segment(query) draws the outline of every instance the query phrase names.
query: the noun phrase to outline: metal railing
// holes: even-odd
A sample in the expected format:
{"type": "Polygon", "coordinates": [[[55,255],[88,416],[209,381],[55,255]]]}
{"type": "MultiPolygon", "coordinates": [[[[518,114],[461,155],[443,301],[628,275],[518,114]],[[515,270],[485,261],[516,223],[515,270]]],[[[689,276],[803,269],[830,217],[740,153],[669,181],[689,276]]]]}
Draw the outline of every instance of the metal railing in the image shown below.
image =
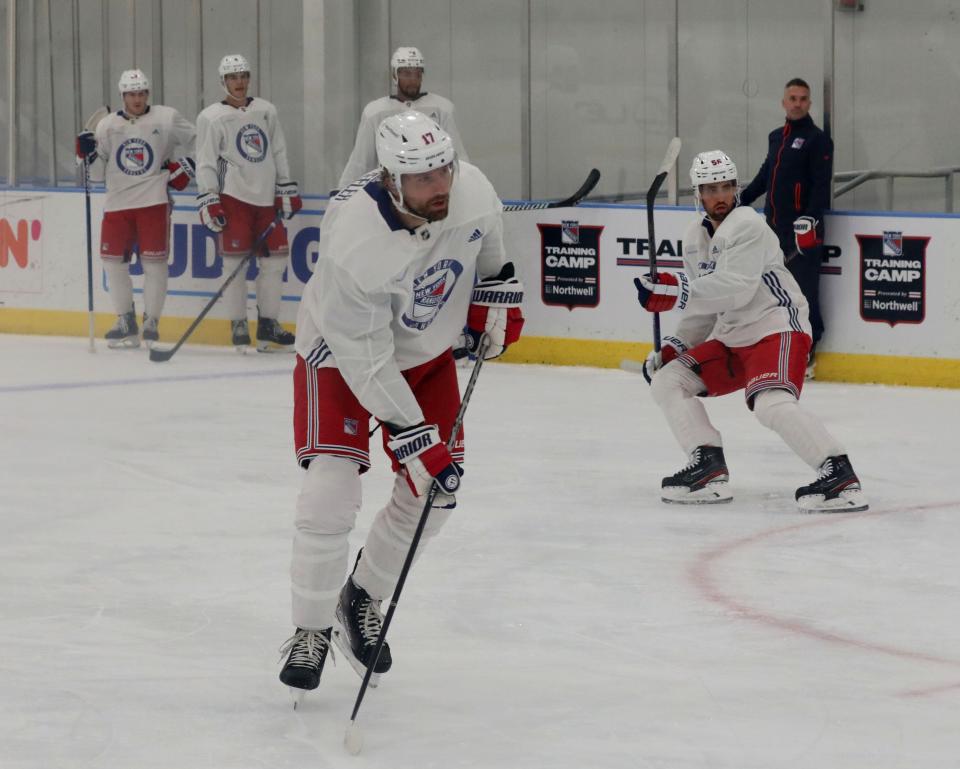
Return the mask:
{"type": "Polygon", "coordinates": [[[849,171],[834,173],[834,183],[841,182],[847,182],[834,187],[834,200],[868,181],[879,179],[886,179],[885,190],[885,208],[892,211],[894,207],[894,181],[898,178],[944,178],[945,212],[950,213],[954,212],[954,174],[960,172],[960,166],[948,166],[935,168],[923,171],[895,171],[883,170],[849,171]]]}

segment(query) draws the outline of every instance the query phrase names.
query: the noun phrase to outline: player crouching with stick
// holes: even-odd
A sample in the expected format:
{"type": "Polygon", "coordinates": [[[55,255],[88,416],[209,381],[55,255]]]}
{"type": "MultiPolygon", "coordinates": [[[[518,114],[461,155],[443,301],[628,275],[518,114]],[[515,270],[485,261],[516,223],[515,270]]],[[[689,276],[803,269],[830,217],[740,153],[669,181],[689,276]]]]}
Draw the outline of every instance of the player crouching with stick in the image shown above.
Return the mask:
{"type": "Polygon", "coordinates": [[[644,366],[654,399],[690,463],[662,482],[662,500],[682,504],[727,502],[732,499],[720,433],[713,426],[699,397],[723,395],[743,389],[748,407],[762,424],[777,433],[799,457],[819,473],[815,482],[797,489],[795,496],[800,509],[809,512],[858,512],[868,508],[858,479],[842,446],[826,429],[819,419],[798,405],[811,341],[807,302],[784,263],[778,239],[754,209],[739,206],[738,172],[732,160],[720,150],[697,154],[690,173],[697,203],[706,215],[691,224],[684,234],[683,272],[648,274],[634,280],[641,305],[650,312],[677,311],[683,313],[674,336],[665,337],[661,353],[651,353],[644,366]]]}

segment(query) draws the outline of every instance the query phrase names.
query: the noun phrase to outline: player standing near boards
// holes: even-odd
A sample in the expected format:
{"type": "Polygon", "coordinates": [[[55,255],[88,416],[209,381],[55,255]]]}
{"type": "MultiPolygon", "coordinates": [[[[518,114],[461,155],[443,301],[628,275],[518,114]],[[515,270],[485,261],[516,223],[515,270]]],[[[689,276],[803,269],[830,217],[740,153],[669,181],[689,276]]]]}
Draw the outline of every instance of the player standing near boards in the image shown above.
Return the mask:
{"type": "Polygon", "coordinates": [[[149,104],[149,80],[141,70],[133,69],[122,72],[118,85],[123,108],[101,120],[93,131],[83,131],[76,138],[76,155],[91,166],[98,159],[103,160],[106,191],[100,243],[100,253],[117,319],[116,323],[105,335],[109,347],[139,347],[140,343],[129,265],[135,249],[144,272],[143,340],[149,348],[159,337],[158,326],[167,294],[169,241],[171,205],[169,189],[183,190],[194,176],[192,153],[197,129],[174,108],[149,104]]]}
{"type": "MultiPolygon", "coordinates": [[[[228,98],[204,109],[197,118],[197,202],[202,223],[218,235],[219,251],[224,260],[225,272],[230,274],[256,245],[260,236],[278,215],[290,218],[303,207],[297,183],[291,179],[285,140],[275,106],[262,98],[249,96],[250,67],[244,56],[234,54],[223,57],[218,68],[220,82],[228,98]]],[[[292,350],[294,335],[282,328],[278,320],[282,299],[282,275],[287,263],[288,248],[287,233],[282,224],[277,223],[265,238],[257,255],[259,271],[256,281],[258,351],[264,352],[276,349],[292,350]]],[[[244,275],[227,286],[224,299],[231,322],[232,343],[243,351],[250,342],[246,303],[247,290],[244,275]]]]}
{"type": "Polygon", "coordinates": [[[650,312],[678,311],[683,314],[674,336],[666,336],[660,353],[650,353],[643,368],[654,399],[663,412],[675,437],[690,460],[686,467],[662,481],[662,500],[680,503],[714,503],[732,500],[720,434],[710,422],[700,396],[718,396],[744,389],[747,405],[762,424],[777,433],[799,457],[819,473],[816,481],[795,491],[799,508],[812,512],[851,512],[867,510],[867,502],[844,449],[817,418],[798,405],[811,341],[807,302],[785,264],[778,238],[755,210],[739,204],[738,173],[733,161],[721,150],[697,154],[690,173],[697,203],[707,215],[690,224],[684,235],[683,271],[635,278],[639,302],[650,312]]]}

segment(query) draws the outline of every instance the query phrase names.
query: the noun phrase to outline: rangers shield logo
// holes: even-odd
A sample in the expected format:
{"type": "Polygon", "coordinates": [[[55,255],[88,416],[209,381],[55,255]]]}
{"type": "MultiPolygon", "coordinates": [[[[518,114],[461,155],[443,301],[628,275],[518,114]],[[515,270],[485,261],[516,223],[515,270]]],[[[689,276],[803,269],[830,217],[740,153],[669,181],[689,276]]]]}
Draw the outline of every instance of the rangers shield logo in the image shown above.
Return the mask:
{"type": "Polygon", "coordinates": [[[409,328],[422,331],[429,327],[452,293],[463,270],[462,266],[459,262],[444,259],[439,261],[414,280],[412,302],[411,306],[401,317],[402,322],[409,328]]]}
{"type": "Polygon", "coordinates": [[[125,174],[131,176],[139,176],[148,172],[153,165],[154,153],[148,142],[138,138],[131,138],[122,142],[119,146],[115,157],[118,168],[125,174]]]}
{"type": "Polygon", "coordinates": [[[260,162],[265,158],[268,145],[267,137],[261,128],[255,124],[247,124],[238,131],[236,138],[236,147],[241,156],[249,162],[260,162]]]}
{"type": "Polygon", "coordinates": [[[903,237],[902,232],[886,231],[881,235],[856,235],[860,250],[860,315],[867,322],[885,322],[892,326],[901,323],[922,323],[925,316],[925,256],[930,237],[903,237]]]}

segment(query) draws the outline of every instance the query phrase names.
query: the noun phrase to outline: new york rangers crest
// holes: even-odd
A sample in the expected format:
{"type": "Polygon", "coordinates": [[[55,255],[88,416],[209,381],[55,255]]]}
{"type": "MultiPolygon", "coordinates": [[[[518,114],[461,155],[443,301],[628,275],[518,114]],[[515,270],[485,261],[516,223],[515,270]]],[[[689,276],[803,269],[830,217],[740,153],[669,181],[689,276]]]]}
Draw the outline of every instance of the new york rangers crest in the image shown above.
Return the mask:
{"type": "Polygon", "coordinates": [[[402,321],[407,327],[423,331],[429,326],[452,293],[463,270],[462,265],[456,261],[443,259],[429,268],[413,282],[412,307],[402,315],[402,321]]]}
{"type": "Polygon", "coordinates": [[[574,245],[579,244],[579,221],[563,220],[561,223],[561,243],[574,245]]]}
{"type": "Polygon", "coordinates": [[[267,137],[261,128],[255,124],[247,124],[238,131],[236,139],[236,144],[238,151],[244,159],[255,163],[263,161],[267,153],[268,143],[267,137]]]}
{"type": "Polygon", "coordinates": [[[898,257],[903,255],[903,238],[902,231],[884,231],[882,243],[882,256],[896,256],[898,257]]]}
{"type": "Polygon", "coordinates": [[[150,144],[140,138],[131,138],[122,142],[117,149],[116,158],[117,167],[125,174],[131,176],[139,176],[148,172],[153,165],[154,154],[150,144]]]}

